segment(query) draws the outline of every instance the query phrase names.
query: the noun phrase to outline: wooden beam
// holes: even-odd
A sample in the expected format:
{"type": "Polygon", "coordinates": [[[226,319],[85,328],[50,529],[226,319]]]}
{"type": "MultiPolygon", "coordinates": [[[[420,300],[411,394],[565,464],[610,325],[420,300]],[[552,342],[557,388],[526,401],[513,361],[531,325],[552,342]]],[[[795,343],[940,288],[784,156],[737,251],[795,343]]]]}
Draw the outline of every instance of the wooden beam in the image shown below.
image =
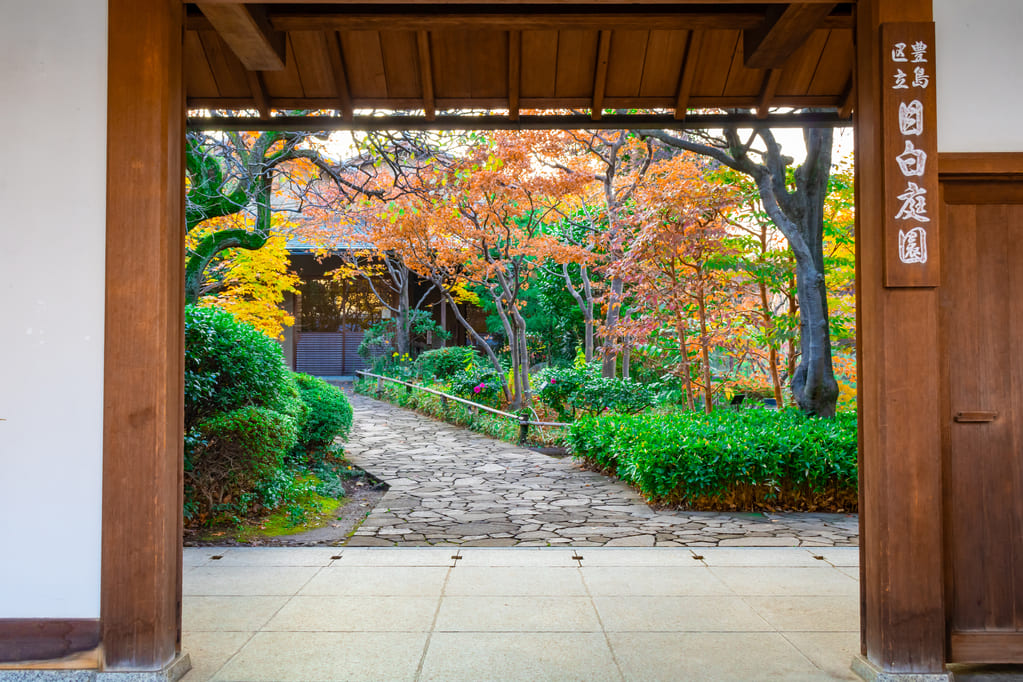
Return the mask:
{"type": "Polygon", "coordinates": [[[685,121],[679,121],[669,114],[643,114],[605,115],[597,122],[587,115],[520,115],[516,121],[502,115],[482,116],[442,115],[429,122],[422,117],[408,116],[362,116],[347,119],[328,116],[277,116],[265,122],[251,117],[195,117],[188,120],[188,128],[203,130],[234,130],[238,131],[261,130],[296,131],[321,130],[539,130],[575,129],[713,129],[731,125],[747,128],[845,127],[849,125],[848,120],[839,120],[834,112],[774,114],[762,119],[748,113],[716,114],[699,114],[688,116],[685,121]]]}
{"type": "Polygon", "coordinates": [[[270,118],[270,109],[266,95],[264,86],[260,72],[250,71],[246,71],[246,75],[250,90],[252,94],[255,105],[261,119],[265,120],[270,118]]]}
{"type": "Polygon", "coordinates": [[[340,40],[340,36],[336,31],[327,40],[327,49],[336,89],[336,105],[342,116],[346,119],[352,119],[354,111],[353,102],[350,93],[340,40]]]}
{"type": "Polygon", "coordinates": [[[849,118],[854,110],[856,98],[855,73],[850,76],[845,88],[838,108],[839,118],[849,118]]]}
{"type": "Polygon", "coordinates": [[[698,31],[692,31],[688,39],[682,71],[676,96],[674,118],[679,121],[685,120],[693,85],[696,74],[696,68],[703,37],[702,33],[698,31]]]}
{"type": "Polygon", "coordinates": [[[508,98],[509,120],[514,121],[519,119],[521,76],[521,31],[514,30],[509,32],[509,52],[508,83],[509,93],[508,98]]]}
{"type": "Polygon", "coordinates": [[[836,4],[813,4],[795,3],[770,9],[767,16],[761,25],[753,29],[748,29],[743,32],[744,63],[747,68],[758,68],[763,69],[783,67],[791,55],[801,46],[811,34],[831,12],[836,4]]]}
{"type": "Polygon", "coordinates": [[[605,12],[579,11],[537,12],[533,13],[490,11],[460,12],[424,12],[386,11],[382,9],[372,12],[348,12],[333,10],[296,12],[292,13],[276,12],[270,15],[270,24],[278,31],[368,30],[381,31],[408,30],[446,31],[457,30],[545,30],[567,28],[580,30],[631,29],[718,30],[754,29],[763,25],[765,18],[763,11],[714,11],[605,12]]]}
{"type": "Polygon", "coordinates": [[[178,0],[108,0],[107,158],[103,428],[103,486],[100,617],[103,669],[110,672],[159,671],[176,659],[181,619],[181,570],[184,403],[184,93],[182,67],[182,3],[178,0]]]}
{"type": "Polygon", "coordinates": [[[591,118],[596,121],[601,119],[607,80],[611,33],[611,30],[600,30],[591,109],[591,118]]]}
{"type": "Polygon", "coordinates": [[[237,4],[216,4],[201,2],[196,4],[202,12],[246,68],[251,71],[276,71],[285,69],[285,34],[271,28],[263,11],[259,8],[251,8],[237,4]]]}
{"type": "MultiPolygon", "coordinates": [[[[366,0],[276,0],[275,5],[334,5],[338,6],[366,4],[366,0]]],[[[651,5],[707,4],[705,0],[644,0],[633,4],[640,6],[651,5]]],[[[435,0],[375,0],[374,4],[383,5],[410,5],[415,6],[436,5],[435,0]]],[[[561,0],[560,4],[571,6],[576,5],[621,5],[623,0],[561,0]]],[[[549,5],[551,0],[489,0],[488,5],[549,5]]],[[[762,5],[777,4],[778,0],[716,0],[716,5],[762,5]]],[[[205,0],[207,4],[263,4],[266,0],[205,0]]],[[[444,5],[479,5],[479,0],[445,0],[444,5]]],[[[803,4],[822,3],[833,4],[834,0],[802,0],[803,4]]]]}
{"type": "Polygon", "coordinates": [[[769,114],[770,108],[778,87],[782,73],[782,69],[771,69],[765,75],[759,98],[757,110],[757,117],[764,120],[769,114]]]}
{"type": "Polygon", "coordinates": [[[430,121],[434,120],[436,114],[430,41],[429,34],[425,31],[417,31],[417,37],[418,55],[422,85],[423,101],[423,107],[426,120],[430,121]]]}

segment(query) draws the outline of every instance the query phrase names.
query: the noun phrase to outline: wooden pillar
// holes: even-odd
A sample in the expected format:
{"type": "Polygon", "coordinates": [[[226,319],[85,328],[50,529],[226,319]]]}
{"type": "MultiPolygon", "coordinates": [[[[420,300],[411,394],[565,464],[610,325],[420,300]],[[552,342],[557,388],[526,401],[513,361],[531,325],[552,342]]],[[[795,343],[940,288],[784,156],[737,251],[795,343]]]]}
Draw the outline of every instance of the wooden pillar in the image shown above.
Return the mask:
{"type": "MultiPolygon", "coordinates": [[[[883,142],[885,121],[881,108],[881,24],[893,22],[931,22],[931,0],[862,0],[857,5],[856,72],[857,261],[861,503],[861,568],[863,652],[874,666],[888,673],[943,673],[945,660],[942,564],[942,494],[937,289],[932,287],[886,288],[884,266],[885,197],[883,142]]],[[[939,214],[937,196],[931,198],[931,214],[939,214]]]]}
{"type": "Polygon", "coordinates": [[[182,80],[182,3],[178,0],[109,0],[107,213],[101,631],[105,669],[115,671],[150,671],[162,669],[176,657],[180,636],[181,497],[183,410],[183,188],[184,112],[182,80]]]}

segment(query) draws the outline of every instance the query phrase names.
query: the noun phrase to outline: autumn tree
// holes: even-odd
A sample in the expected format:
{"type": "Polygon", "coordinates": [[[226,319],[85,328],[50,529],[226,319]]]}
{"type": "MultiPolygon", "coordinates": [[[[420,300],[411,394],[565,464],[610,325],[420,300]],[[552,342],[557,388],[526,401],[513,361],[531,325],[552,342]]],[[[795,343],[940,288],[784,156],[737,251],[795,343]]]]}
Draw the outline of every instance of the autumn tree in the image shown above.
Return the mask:
{"type": "Polygon", "coordinates": [[[834,417],[838,392],[833,366],[823,245],[824,207],[831,168],[833,133],[831,128],[808,128],[803,131],[806,153],[805,162],[788,173],[794,159],[783,155],[780,145],[770,129],[758,128],[744,138],[736,127],[726,127],[719,138],[704,133],[678,137],[665,131],[652,131],[647,134],[669,146],[705,155],[752,178],[756,184],[764,209],[787,240],[794,256],[800,317],[800,360],[790,382],[797,405],[806,413],[824,417],[834,417]],[[754,147],[758,139],[763,145],[762,150],[754,147]]]}
{"type": "MultiPolygon", "coordinates": [[[[622,229],[623,212],[650,166],[653,153],[650,141],[625,130],[594,130],[590,131],[570,131],[562,134],[574,143],[575,158],[564,162],[573,172],[592,177],[594,190],[576,213],[565,217],[577,227],[584,225],[587,229],[582,232],[575,230],[564,232],[572,237],[572,243],[600,256],[597,267],[610,268],[623,258],[622,229]]],[[[603,337],[602,352],[602,375],[611,378],[616,375],[617,347],[616,328],[621,318],[624,295],[624,279],[613,274],[608,280],[602,296],[605,312],[601,327],[603,337]]],[[[581,271],[581,286],[576,287],[567,268],[562,271],[567,287],[577,302],[587,322],[587,361],[593,358],[594,303],[596,294],[588,269],[581,271]]]]}
{"type": "Polygon", "coordinates": [[[706,169],[689,154],[679,154],[655,164],[650,173],[650,181],[636,189],[636,207],[625,227],[628,246],[621,259],[610,266],[609,271],[631,285],[630,291],[638,314],[622,322],[638,338],[650,337],[665,324],[675,332],[678,350],[677,373],[682,380],[688,407],[694,409],[694,386],[701,389],[705,412],[713,409],[712,349],[728,342],[730,327],[730,305],[735,296],[736,281],[726,264],[729,224],[726,215],[736,201],[735,194],[726,186],[705,178],[706,169]],[[689,348],[695,350],[699,371],[692,372],[689,348]]]}
{"type": "Polygon", "coordinates": [[[538,263],[546,259],[585,258],[580,249],[562,244],[549,233],[548,226],[560,218],[556,210],[579,191],[580,176],[553,168],[545,162],[562,152],[556,136],[545,133],[520,134],[494,133],[485,144],[476,144],[449,166],[419,174],[424,191],[410,192],[392,204],[376,225],[372,238],[377,247],[398,253],[405,264],[435,284],[459,321],[487,354],[498,373],[502,372],[499,358],[457,308],[457,289],[472,286],[489,296],[509,344],[513,383],[505,395],[516,409],[529,403],[530,398],[527,324],[521,312],[521,295],[538,263]]]}
{"type": "Polygon", "coordinates": [[[247,133],[190,131],[186,138],[186,232],[194,237],[198,227],[207,221],[241,213],[248,213],[252,219],[244,227],[232,226],[214,230],[205,230],[201,238],[192,239],[187,253],[185,285],[187,302],[195,302],[202,288],[206,269],[226,249],[257,249],[263,246],[271,233],[273,213],[281,211],[301,211],[305,203],[317,204],[323,197],[317,190],[327,179],[334,187],[333,197],[349,197],[374,191],[367,188],[365,178],[352,178],[351,169],[330,160],[314,142],[315,136],[310,133],[276,132],[247,133]]]}

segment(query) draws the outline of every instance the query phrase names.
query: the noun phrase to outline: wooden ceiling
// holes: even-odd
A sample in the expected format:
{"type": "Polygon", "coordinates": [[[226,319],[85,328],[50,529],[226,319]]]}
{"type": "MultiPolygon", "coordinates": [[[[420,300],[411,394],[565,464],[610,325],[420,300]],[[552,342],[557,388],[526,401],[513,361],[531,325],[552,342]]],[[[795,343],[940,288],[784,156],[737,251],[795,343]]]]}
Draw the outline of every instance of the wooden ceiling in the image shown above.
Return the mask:
{"type": "Polygon", "coordinates": [[[512,3],[496,0],[484,5],[465,2],[335,2],[258,4],[224,0],[186,3],[185,65],[188,108],[210,110],[254,110],[265,120],[286,110],[334,111],[341,121],[356,121],[368,110],[403,111],[428,122],[453,111],[481,113],[515,122],[524,110],[573,110],[586,120],[599,121],[607,112],[660,111],[670,119],[683,120],[691,109],[751,109],[764,118],[771,107],[828,108],[837,120],[849,117],[853,100],[853,4],[816,0],[797,3],[738,2],[697,3],[650,1],[621,4],[608,2],[512,3]]]}

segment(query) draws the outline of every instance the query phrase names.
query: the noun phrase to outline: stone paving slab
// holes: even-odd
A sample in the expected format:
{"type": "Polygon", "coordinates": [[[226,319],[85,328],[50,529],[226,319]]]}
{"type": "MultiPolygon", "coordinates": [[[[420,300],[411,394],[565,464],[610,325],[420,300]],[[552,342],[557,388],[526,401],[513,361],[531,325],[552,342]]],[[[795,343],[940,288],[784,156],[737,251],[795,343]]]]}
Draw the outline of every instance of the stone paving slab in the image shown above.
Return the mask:
{"type": "Polygon", "coordinates": [[[391,487],[346,545],[351,546],[604,546],[612,547],[851,546],[858,545],[858,518],[856,514],[687,512],[653,509],[628,485],[584,468],[570,458],[550,457],[363,396],[350,394],[355,414],[353,430],[345,449],[350,461],[387,483],[391,487]]]}

